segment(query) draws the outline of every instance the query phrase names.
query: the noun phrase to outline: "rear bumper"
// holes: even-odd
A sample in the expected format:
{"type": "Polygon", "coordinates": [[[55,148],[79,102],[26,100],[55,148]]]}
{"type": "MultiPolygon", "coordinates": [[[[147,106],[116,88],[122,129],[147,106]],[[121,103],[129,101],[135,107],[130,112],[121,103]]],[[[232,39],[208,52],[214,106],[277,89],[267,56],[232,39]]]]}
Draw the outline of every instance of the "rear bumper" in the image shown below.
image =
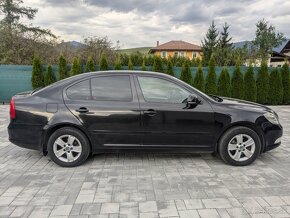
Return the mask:
{"type": "Polygon", "coordinates": [[[38,125],[21,124],[11,123],[10,123],[8,127],[8,129],[9,141],[16,145],[20,147],[36,150],[42,150],[41,141],[42,130],[42,126],[38,125]]]}

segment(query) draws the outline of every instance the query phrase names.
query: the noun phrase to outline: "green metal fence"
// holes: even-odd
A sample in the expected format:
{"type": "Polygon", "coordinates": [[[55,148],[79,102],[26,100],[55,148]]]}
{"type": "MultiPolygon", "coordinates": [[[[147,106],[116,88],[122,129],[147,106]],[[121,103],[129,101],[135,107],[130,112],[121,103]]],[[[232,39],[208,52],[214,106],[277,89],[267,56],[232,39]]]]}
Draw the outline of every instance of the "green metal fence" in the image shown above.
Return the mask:
{"type": "MultiPolygon", "coordinates": [[[[12,96],[20,92],[32,90],[31,82],[32,66],[30,65],[0,65],[0,102],[9,102],[12,96]]],[[[181,73],[181,67],[174,67],[175,76],[179,78],[181,73]]],[[[197,70],[196,66],[191,68],[192,76],[194,77],[197,70]]],[[[52,65],[53,73],[57,76],[57,65],[52,65]]],[[[216,67],[217,78],[218,77],[223,67],[216,67]]],[[[234,72],[234,67],[227,67],[230,75],[234,72]]],[[[202,69],[205,77],[209,68],[205,67],[202,69]]],[[[241,72],[245,73],[248,67],[241,67],[241,72]]],[[[135,66],[133,70],[141,70],[141,66],[135,66]]],[[[152,70],[152,66],[148,66],[146,70],[152,70]]],[[[254,71],[256,74],[259,68],[254,68],[254,71]]],[[[129,68],[125,66],[121,68],[125,70],[129,68]]],[[[108,69],[114,69],[111,65],[108,69]]],[[[96,69],[99,70],[99,66],[96,66],[96,69]]],[[[44,71],[45,73],[46,66],[44,66],[44,71]]],[[[68,70],[71,68],[68,66],[68,70]]]]}

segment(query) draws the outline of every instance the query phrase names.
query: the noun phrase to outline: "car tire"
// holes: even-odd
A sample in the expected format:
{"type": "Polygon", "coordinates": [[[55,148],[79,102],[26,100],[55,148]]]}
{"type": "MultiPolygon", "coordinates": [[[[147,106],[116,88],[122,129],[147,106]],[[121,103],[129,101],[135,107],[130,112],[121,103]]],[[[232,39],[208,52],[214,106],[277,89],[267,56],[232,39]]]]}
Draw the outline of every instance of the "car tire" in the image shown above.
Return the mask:
{"type": "Polygon", "coordinates": [[[65,167],[73,167],[78,166],[84,163],[87,159],[90,153],[90,144],[87,137],[79,130],[75,128],[69,127],[64,127],[55,131],[50,137],[47,144],[48,154],[52,161],[60,166],[65,167]]]}
{"type": "Polygon", "coordinates": [[[235,166],[245,166],[250,164],[255,161],[260,153],[261,149],[261,142],[259,137],[257,133],[253,130],[247,127],[238,126],[230,129],[225,132],[220,139],[218,145],[218,151],[221,158],[225,163],[235,166]]]}

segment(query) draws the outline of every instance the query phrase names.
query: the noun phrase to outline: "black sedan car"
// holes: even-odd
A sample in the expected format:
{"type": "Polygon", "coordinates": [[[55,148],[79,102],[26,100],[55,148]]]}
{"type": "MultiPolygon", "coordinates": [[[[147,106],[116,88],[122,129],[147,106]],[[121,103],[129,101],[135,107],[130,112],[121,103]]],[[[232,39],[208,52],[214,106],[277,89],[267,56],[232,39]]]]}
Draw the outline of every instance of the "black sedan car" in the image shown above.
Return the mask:
{"type": "Polygon", "coordinates": [[[12,99],[10,105],[10,123],[8,127],[9,141],[21,147],[40,150],[60,166],[71,167],[83,164],[90,154],[109,152],[150,150],[150,152],[193,152],[216,152],[226,163],[237,166],[243,166],[252,163],[259,154],[281,145],[282,127],[279,122],[277,114],[269,108],[255,103],[215,96],[208,96],[176,78],[163,74],[153,72],[125,71],[108,71],[104,72],[87,73],[65,79],[39,90],[15,95],[12,99]]]}

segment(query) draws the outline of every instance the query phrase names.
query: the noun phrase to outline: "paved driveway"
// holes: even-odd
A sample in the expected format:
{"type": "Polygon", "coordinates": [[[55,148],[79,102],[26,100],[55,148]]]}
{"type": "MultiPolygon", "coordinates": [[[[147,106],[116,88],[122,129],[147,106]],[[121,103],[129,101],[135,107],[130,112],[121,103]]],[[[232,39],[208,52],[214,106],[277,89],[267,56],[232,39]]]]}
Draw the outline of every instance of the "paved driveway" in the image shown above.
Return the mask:
{"type": "Polygon", "coordinates": [[[0,217],[68,217],[98,217],[102,218],[133,217],[186,217],[190,218],[199,217],[259,217],[263,218],[272,217],[290,217],[290,107],[273,107],[279,113],[284,129],[284,137],[279,148],[262,155],[255,163],[247,167],[233,167],[226,165],[219,159],[210,155],[186,154],[115,154],[97,155],[91,158],[82,166],[75,168],[60,168],[39,152],[20,148],[8,142],[6,127],[8,123],[8,106],[0,106],[0,217]]]}

